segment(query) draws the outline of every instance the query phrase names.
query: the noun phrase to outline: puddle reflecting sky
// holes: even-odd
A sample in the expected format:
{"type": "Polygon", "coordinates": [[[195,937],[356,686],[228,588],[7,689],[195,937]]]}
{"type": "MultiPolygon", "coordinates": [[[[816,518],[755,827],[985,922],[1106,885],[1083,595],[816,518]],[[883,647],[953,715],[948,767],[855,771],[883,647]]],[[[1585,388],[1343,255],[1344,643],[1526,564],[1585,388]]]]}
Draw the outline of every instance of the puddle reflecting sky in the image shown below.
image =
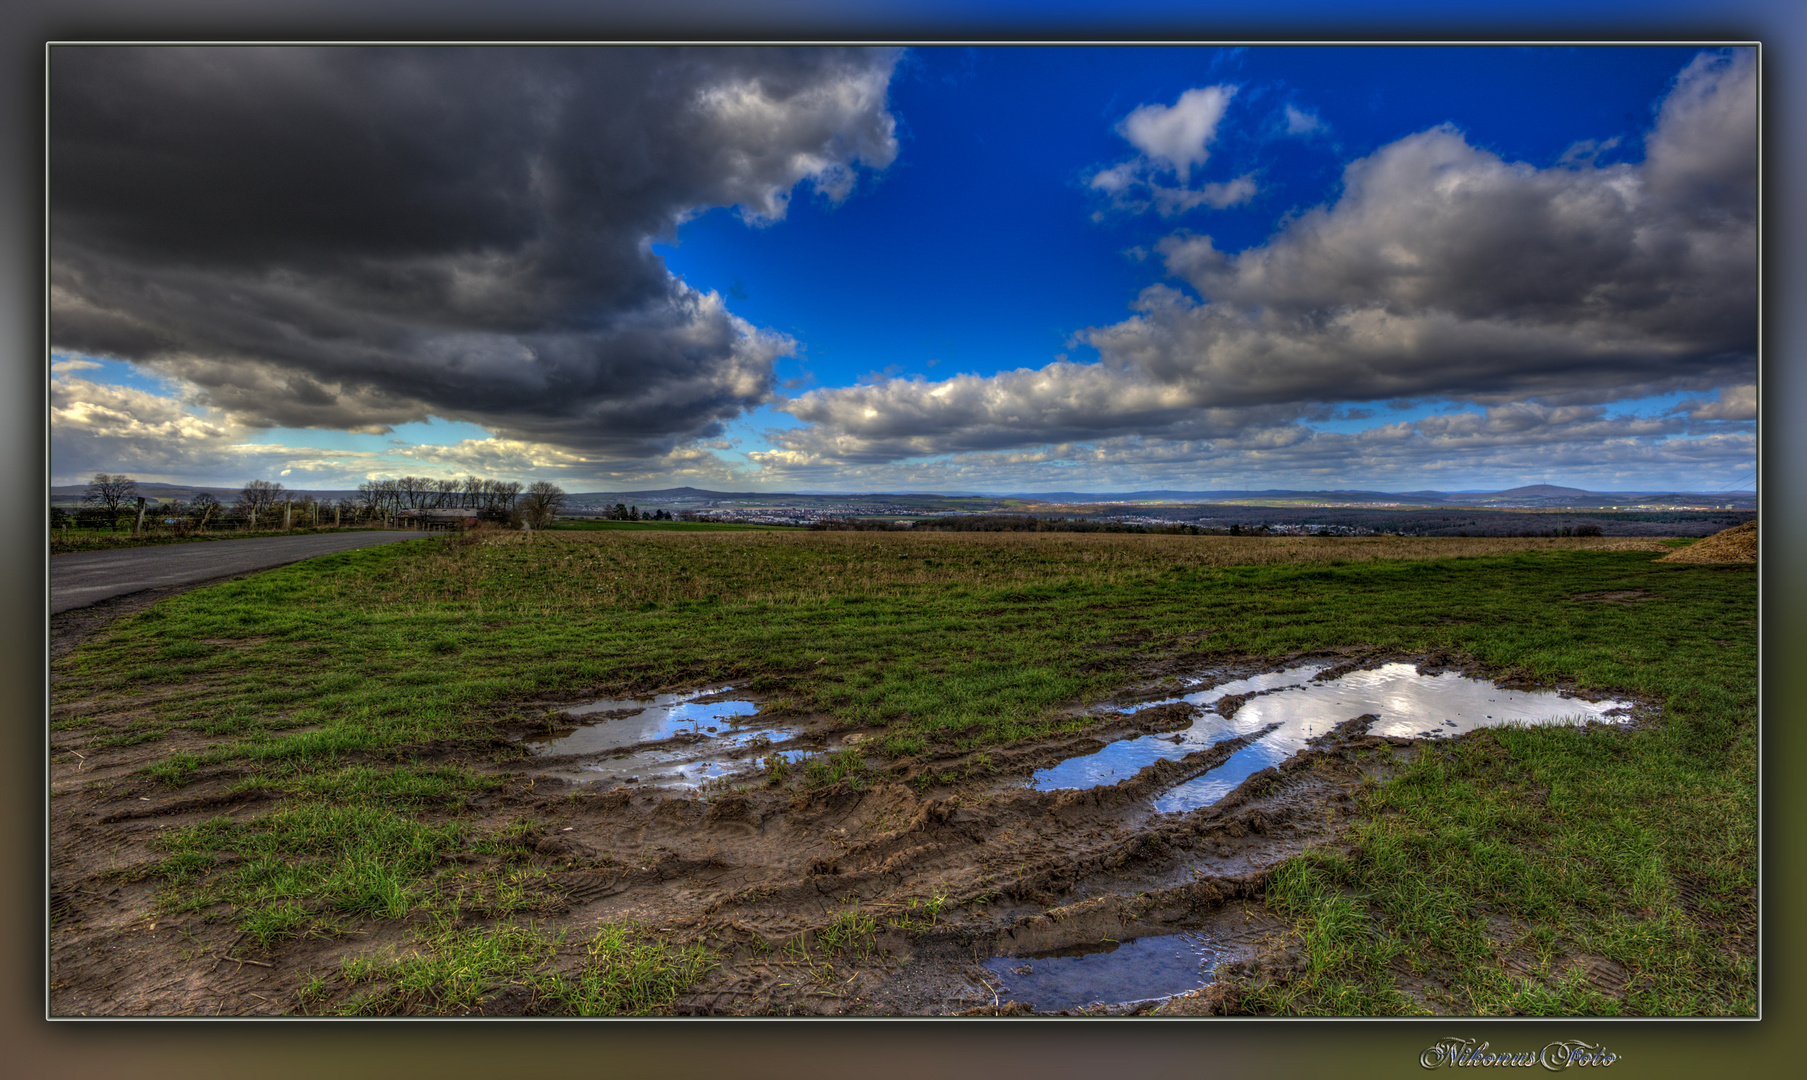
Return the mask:
{"type": "Polygon", "coordinates": [[[705,736],[719,734],[742,717],[754,715],[758,707],[750,701],[727,701],[700,703],[694,699],[732,691],[732,686],[677,694],[662,694],[650,701],[606,700],[562,710],[567,717],[597,718],[569,732],[523,740],[537,755],[598,753],[689,735],[705,736]],[[623,713],[606,718],[600,714],[623,713]]]}
{"type": "Polygon", "coordinates": [[[658,696],[651,700],[604,700],[563,710],[563,714],[581,722],[574,730],[522,740],[535,756],[596,755],[596,760],[561,764],[541,771],[584,782],[611,781],[690,787],[756,767],[759,758],[768,752],[767,745],[796,737],[796,731],[747,723],[759,710],[752,701],[737,700],[701,702],[697,699],[731,692],[731,686],[658,696]]]}
{"type": "Polygon", "coordinates": [[[1199,935],[1179,934],[1143,938],[1103,945],[1089,951],[1061,950],[1071,955],[1048,955],[1037,957],[994,957],[984,965],[1005,984],[999,998],[1027,1003],[1039,1011],[1052,1011],[1097,1003],[1112,1004],[1147,1001],[1195,990],[1211,982],[1214,958],[1199,935]]]}
{"type": "Polygon", "coordinates": [[[1622,701],[1589,702],[1548,691],[1513,691],[1454,673],[1421,676],[1411,663],[1394,663],[1316,683],[1310,680],[1328,665],[1313,663],[1234,681],[1177,699],[1206,709],[1185,731],[1123,739],[1085,757],[1070,759],[1034,775],[1030,785],[1041,790],[1084,788],[1116,783],[1159,759],[1171,760],[1277,723],[1278,729],[1239,750],[1218,767],[1161,795],[1154,804],[1162,812],[1189,810],[1215,802],[1255,772],[1280,763],[1345,720],[1370,712],[1381,717],[1368,728],[1374,734],[1409,737],[1450,737],[1480,727],[1510,724],[1609,722],[1608,712],[1630,706],[1622,701]],[[1214,704],[1225,696],[1255,693],[1228,719],[1215,712],[1214,704]]]}

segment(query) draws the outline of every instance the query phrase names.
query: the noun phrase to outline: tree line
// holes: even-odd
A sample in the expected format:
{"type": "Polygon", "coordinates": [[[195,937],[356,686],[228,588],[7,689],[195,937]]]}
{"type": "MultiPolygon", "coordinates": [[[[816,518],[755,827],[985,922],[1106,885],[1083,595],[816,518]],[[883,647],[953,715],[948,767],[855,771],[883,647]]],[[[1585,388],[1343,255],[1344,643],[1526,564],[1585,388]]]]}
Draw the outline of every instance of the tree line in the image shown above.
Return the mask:
{"type": "Polygon", "coordinates": [[[931,518],[918,521],[913,527],[914,531],[1009,532],[1140,533],[1197,535],[1209,531],[1189,523],[1153,524],[1126,523],[1117,521],[1031,515],[983,514],[931,518]]]}
{"type": "MultiPolygon", "coordinates": [[[[402,511],[475,510],[479,519],[518,528],[523,522],[539,528],[551,523],[565,507],[566,492],[550,482],[538,481],[524,487],[520,483],[479,478],[443,479],[408,476],[360,483],[356,496],[327,501],[307,493],[286,490],[281,483],[256,478],[245,483],[229,506],[205,491],[189,501],[146,503],[144,525],[151,529],[197,529],[216,525],[258,528],[304,528],[391,523],[402,511]]],[[[72,512],[52,505],[48,518],[52,528],[133,529],[139,524],[137,483],[126,475],[97,473],[86,487],[81,508],[72,512]]]]}

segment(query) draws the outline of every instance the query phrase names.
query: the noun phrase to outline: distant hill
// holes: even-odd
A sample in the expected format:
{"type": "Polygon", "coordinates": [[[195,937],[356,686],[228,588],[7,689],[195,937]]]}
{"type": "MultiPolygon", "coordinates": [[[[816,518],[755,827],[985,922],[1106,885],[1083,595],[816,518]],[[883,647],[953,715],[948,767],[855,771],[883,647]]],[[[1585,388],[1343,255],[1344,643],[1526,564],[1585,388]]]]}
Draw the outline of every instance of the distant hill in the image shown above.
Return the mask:
{"type": "MultiPolygon", "coordinates": [[[[1007,509],[1022,513],[1024,503],[1081,505],[1146,503],[1215,504],[1251,502],[1312,504],[1408,503],[1421,506],[1486,507],[1540,509],[1598,508],[1636,504],[1755,507],[1754,493],[1600,492],[1540,483],[1496,491],[1457,491],[1417,490],[1395,493],[1367,490],[1221,489],[1213,490],[1156,489],[1125,492],[1024,492],[1000,494],[965,492],[858,493],[721,491],[688,487],[611,492],[595,491],[568,494],[568,506],[579,513],[623,504],[672,510],[777,507],[783,506],[853,512],[867,506],[878,513],[980,512],[1007,509]]],[[[137,484],[139,493],[151,501],[189,501],[204,492],[230,505],[240,488],[144,482],[137,484]]],[[[52,486],[51,504],[68,507],[81,504],[86,484],[52,486]]],[[[330,501],[357,497],[356,489],[295,489],[294,494],[330,501]]]]}
{"type": "Polygon", "coordinates": [[[1597,494],[1586,490],[1543,484],[1519,487],[1491,493],[1497,497],[1523,496],[1528,497],[1567,498],[1582,496],[1591,496],[1597,494]]]}

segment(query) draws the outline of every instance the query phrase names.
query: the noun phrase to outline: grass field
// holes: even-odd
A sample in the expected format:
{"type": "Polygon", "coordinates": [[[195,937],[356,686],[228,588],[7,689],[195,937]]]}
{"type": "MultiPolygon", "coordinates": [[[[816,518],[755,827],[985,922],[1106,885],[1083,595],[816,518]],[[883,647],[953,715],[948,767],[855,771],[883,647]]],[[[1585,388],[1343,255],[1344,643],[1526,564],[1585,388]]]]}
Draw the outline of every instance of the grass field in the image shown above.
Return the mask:
{"type": "MultiPolygon", "coordinates": [[[[163,909],[212,912],[267,946],[299,933],[333,933],[359,919],[441,918],[417,958],[480,947],[542,980],[543,999],[606,1012],[625,1007],[615,988],[543,983],[551,942],[506,937],[534,909],[533,881],[507,869],[452,880],[444,853],[508,851],[511,838],[462,821],[458,808],[498,782],[483,770],[432,764],[448,750],[491,748],[497,724],[520,720],[524,702],[581,699],[731,683],[764,697],[767,711],[822,715],[875,731],[873,762],[1022,744],[1094,722],[1056,713],[1136,684],[1152,659],[1204,664],[1347,647],[1464,658],[1501,675],[1635,696],[1657,707],[1657,721],[1606,737],[1573,729],[1497,730],[1427,747],[1393,777],[1364,785],[1345,844],[1302,854],[1280,870],[1265,901],[1291,922],[1308,962],[1294,975],[1245,987],[1238,1008],[1273,1013],[1389,1014],[1417,1009],[1402,988],[1434,972],[1457,988],[1449,1012],[1748,1014],[1755,1012],[1756,748],[1756,596],[1754,567],[1655,563],[1651,543],[1590,539],[1393,539],[777,532],[604,526],[426,540],[334,555],[179,596],[126,620],[57,664],[55,728],[79,750],[167,742],[141,774],[175,788],[223,771],[281,799],[268,814],[172,829],[155,868],[163,909]],[[485,939],[443,921],[449,904],[473,904],[498,927],[485,939]],[[1581,976],[1576,957],[1613,972],[1611,994],[1581,976]]],[[[848,756],[813,781],[858,784],[882,780],[884,766],[848,756]]],[[[658,972],[701,971],[707,957],[674,949],[658,972]]],[[[654,1010],[684,983],[660,980],[654,1010]]],[[[416,1005],[453,989],[412,991],[416,1005]]]]}
{"type": "Polygon", "coordinates": [[[791,527],[773,525],[728,523],[668,521],[639,521],[596,519],[562,519],[547,528],[551,531],[562,532],[631,531],[692,532],[755,531],[785,531],[791,527]]]}
{"type": "Polygon", "coordinates": [[[75,552],[108,550],[170,544],[220,541],[324,532],[357,531],[381,528],[377,525],[347,525],[341,528],[331,527],[284,529],[258,529],[217,526],[207,530],[177,530],[159,527],[146,530],[135,537],[129,529],[118,530],[98,529],[54,529],[50,530],[49,551],[51,555],[75,552]]]}

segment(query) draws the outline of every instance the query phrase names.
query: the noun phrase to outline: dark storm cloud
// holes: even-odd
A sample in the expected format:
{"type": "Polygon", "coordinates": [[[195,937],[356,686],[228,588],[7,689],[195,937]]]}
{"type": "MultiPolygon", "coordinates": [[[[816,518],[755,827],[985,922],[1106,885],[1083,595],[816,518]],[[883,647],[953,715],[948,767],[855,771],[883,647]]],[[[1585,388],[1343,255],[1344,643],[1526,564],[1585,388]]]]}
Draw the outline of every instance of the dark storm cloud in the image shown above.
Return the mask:
{"type": "Polygon", "coordinates": [[[1309,415],[1329,403],[1410,398],[1494,405],[1527,401],[1557,407],[1747,386],[1754,382],[1756,337],[1756,76],[1752,50],[1703,54],[1680,72],[1660,111],[1643,163],[1596,166],[1589,154],[1571,154],[1547,168],[1502,160],[1448,125],[1409,135],[1348,166],[1338,199],[1286,221],[1266,243],[1239,253],[1220,252],[1209,237],[1178,232],[1157,245],[1169,272],[1197,294],[1160,284],[1143,291],[1128,320],[1079,334],[1102,359],[932,382],[899,380],[809,392],[783,406],[813,426],[775,435],[788,463],[881,462],[929,455],[1136,436],[1195,441],[1309,415]]]}
{"type": "Polygon", "coordinates": [[[141,361],[200,386],[203,401],[249,424],[375,429],[431,414],[480,422],[500,434],[617,456],[659,453],[771,397],[771,363],[790,343],[759,332],[672,276],[648,243],[708,207],[735,206],[754,225],[779,218],[802,181],[834,200],[850,192],[856,166],[885,167],[896,153],[885,93],[895,56],[862,50],[499,48],[55,48],[51,63],[52,330],[55,347],[141,361]]]}

